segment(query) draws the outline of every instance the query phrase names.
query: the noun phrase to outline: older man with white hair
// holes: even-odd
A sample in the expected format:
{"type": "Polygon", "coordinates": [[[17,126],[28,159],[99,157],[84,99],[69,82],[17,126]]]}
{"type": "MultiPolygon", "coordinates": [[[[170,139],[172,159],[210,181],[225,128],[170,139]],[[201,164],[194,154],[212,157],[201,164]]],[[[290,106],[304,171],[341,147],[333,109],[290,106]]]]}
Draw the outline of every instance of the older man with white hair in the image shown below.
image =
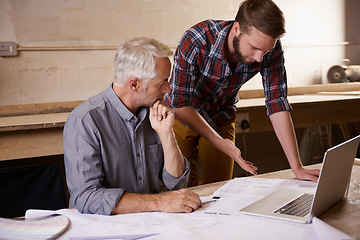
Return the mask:
{"type": "Polygon", "coordinates": [[[170,92],[170,86],[168,82],[171,66],[169,58],[171,51],[167,46],[153,39],[145,38],[135,38],[120,45],[115,58],[115,75],[114,82],[109,88],[84,102],[74,109],[67,119],[64,129],[64,157],[67,181],[70,195],[70,207],[75,207],[80,213],[92,213],[105,215],[151,211],[176,212],[190,212],[197,209],[201,204],[199,196],[193,192],[182,188],[187,185],[190,170],[188,161],[184,158],[177,144],[173,130],[174,116],[173,111],[162,103],[164,94],[170,92]],[[161,193],[159,179],[163,182],[172,191],[161,193]]]}

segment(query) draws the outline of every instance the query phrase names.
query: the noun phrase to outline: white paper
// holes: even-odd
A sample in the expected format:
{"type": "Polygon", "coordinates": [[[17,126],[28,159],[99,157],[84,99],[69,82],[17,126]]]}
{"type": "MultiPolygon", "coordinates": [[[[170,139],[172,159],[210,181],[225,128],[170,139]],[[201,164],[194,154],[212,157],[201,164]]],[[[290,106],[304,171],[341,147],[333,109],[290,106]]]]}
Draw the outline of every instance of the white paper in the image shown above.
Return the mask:
{"type": "MultiPolygon", "coordinates": [[[[233,179],[217,191],[213,195],[202,198],[203,207],[191,214],[183,214],[152,212],[111,216],[102,216],[94,214],[81,214],[77,211],[72,209],[65,209],[54,211],[28,210],[25,217],[35,217],[55,213],[63,214],[69,218],[71,222],[69,229],[58,238],[64,239],[92,237],[93,239],[117,237],[120,239],[129,239],[133,236],[147,236],[143,239],[154,239],[158,240],[167,239],[178,240],[217,239],[253,239],[282,240],[324,239],[321,233],[325,231],[330,232],[331,227],[324,222],[315,220],[315,224],[303,224],[265,218],[248,216],[239,213],[239,209],[281,187],[298,189],[302,188],[315,189],[316,184],[309,182],[290,180],[250,178],[242,179],[233,179]],[[212,202],[214,196],[221,198],[212,202]]],[[[331,235],[336,239],[344,239],[338,230],[333,229],[335,233],[331,235]]]]}
{"type": "MultiPolygon", "coordinates": [[[[312,239],[316,239],[316,234],[310,224],[289,223],[284,221],[277,221],[261,218],[241,216],[232,216],[200,217],[192,217],[188,214],[174,214],[153,212],[149,213],[129,214],[113,216],[105,216],[85,214],[80,214],[75,210],[63,209],[54,212],[67,216],[71,222],[70,226],[65,233],[58,238],[59,240],[75,238],[87,238],[92,237],[92,239],[104,238],[110,238],[114,236],[129,237],[136,235],[148,235],[147,239],[166,240],[170,239],[178,240],[219,239],[249,239],[286,240],[290,239],[295,240],[312,239]]],[[[28,210],[25,217],[31,217],[53,213],[52,211],[40,211],[28,210]]]]}
{"type": "Polygon", "coordinates": [[[312,182],[295,180],[273,179],[251,178],[235,178],[230,181],[213,193],[213,195],[202,198],[205,199],[210,199],[214,196],[221,197],[221,201],[210,202],[204,203],[202,208],[192,213],[193,216],[197,216],[201,215],[206,216],[219,216],[240,215],[239,210],[264,197],[274,191],[278,190],[279,188],[304,189],[310,192],[315,191],[316,183],[312,182]]]}
{"type": "Polygon", "coordinates": [[[316,183],[307,181],[293,180],[276,179],[254,178],[235,178],[214,192],[213,196],[235,196],[239,197],[248,195],[254,197],[263,197],[280,188],[301,189],[310,189],[315,192],[316,183]]]}

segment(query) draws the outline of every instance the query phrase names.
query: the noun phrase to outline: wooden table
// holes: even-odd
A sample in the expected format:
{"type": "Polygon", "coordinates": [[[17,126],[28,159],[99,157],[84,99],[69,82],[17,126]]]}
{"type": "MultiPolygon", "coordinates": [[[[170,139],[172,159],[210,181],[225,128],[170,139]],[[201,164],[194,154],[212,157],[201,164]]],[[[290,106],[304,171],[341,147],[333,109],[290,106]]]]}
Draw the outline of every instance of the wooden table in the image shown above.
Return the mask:
{"type": "MultiPolygon", "coordinates": [[[[25,158],[63,154],[62,131],[66,120],[71,110],[83,101],[73,101],[71,102],[36,104],[29,104],[9,106],[0,106],[0,161],[25,158]]],[[[329,124],[338,124],[350,122],[360,122],[360,83],[351,83],[347,84],[316,85],[307,87],[289,88],[289,100],[294,109],[291,113],[294,122],[295,128],[329,124]],[[341,92],[324,93],[323,90],[330,91],[340,90],[341,92]]],[[[237,105],[237,112],[249,112],[250,132],[261,132],[272,131],[272,127],[269,119],[266,115],[266,109],[263,94],[263,90],[251,90],[247,91],[239,91],[240,100],[237,105]]]]}
{"type": "MultiPolygon", "coordinates": [[[[341,231],[356,239],[360,239],[360,160],[356,160],[352,172],[350,186],[347,198],[337,204],[318,218],[322,220],[341,231]]],[[[223,185],[229,181],[216,182],[218,183],[207,184],[195,187],[189,188],[200,196],[206,196],[210,195],[223,185]]],[[[258,175],[257,178],[287,179],[295,179],[295,176],[290,169],[289,170],[285,170],[258,175]]],[[[322,164],[316,164],[306,167],[309,168],[320,169],[322,164]]]]}

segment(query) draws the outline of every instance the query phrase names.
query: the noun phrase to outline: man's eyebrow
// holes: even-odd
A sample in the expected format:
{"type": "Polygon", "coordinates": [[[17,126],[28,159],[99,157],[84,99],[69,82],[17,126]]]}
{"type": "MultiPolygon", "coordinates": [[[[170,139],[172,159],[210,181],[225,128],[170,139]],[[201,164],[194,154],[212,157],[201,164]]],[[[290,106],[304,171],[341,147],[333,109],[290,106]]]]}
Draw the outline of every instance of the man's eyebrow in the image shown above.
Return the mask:
{"type": "Polygon", "coordinates": [[[254,49],[259,50],[266,53],[272,49],[264,50],[263,50],[251,44],[249,45],[254,49]]]}
{"type": "Polygon", "coordinates": [[[164,80],[159,82],[158,85],[160,85],[164,84],[170,80],[167,78],[165,79],[164,80]]]}
{"type": "Polygon", "coordinates": [[[251,44],[249,45],[254,49],[263,51],[263,50],[251,44]]]}
{"type": "Polygon", "coordinates": [[[250,43],[249,43],[251,47],[255,49],[260,49],[258,48],[252,44],[250,43]]]}

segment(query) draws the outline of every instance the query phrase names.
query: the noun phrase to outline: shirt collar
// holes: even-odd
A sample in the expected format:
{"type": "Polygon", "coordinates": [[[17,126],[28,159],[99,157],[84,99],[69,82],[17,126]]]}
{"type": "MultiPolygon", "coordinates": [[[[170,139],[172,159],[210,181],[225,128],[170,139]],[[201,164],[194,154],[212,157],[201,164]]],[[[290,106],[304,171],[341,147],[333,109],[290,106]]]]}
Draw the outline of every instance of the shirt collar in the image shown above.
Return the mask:
{"type": "MultiPolygon", "coordinates": [[[[208,56],[208,60],[213,59],[218,59],[224,67],[225,71],[223,72],[224,76],[227,76],[232,75],[232,70],[231,72],[230,66],[225,56],[225,48],[224,44],[226,44],[226,38],[234,22],[235,21],[230,21],[231,24],[230,24],[226,26],[219,32],[218,36],[215,41],[211,46],[210,52],[208,56]]],[[[206,73],[205,70],[204,73],[206,73]]]]}
{"type": "Polygon", "coordinates": [[[233,24],[233,20],[232,23],[223,28],[219,33],[218,38],[217,36],[216,40],[212,46],[210,51],[209,56],[214,57],[216,57],[222,60],[223,61],[227,62],[226,58],[225,57],[225,53],[224,46],[226,38],[233,24]]]}
{"type": "Polygon", "coordinates": [[[133,121],[137,122],[139,119],[141,123],[145,118],[148,112],[148,108],[144,107],[139,108],[137,114],[135,115],[127,108],[113,90],[112,83],[109,88],[106,91],[106,95],[109,101],[118,113],[120,117],[124,119],[127,122],[133,121]]]}

